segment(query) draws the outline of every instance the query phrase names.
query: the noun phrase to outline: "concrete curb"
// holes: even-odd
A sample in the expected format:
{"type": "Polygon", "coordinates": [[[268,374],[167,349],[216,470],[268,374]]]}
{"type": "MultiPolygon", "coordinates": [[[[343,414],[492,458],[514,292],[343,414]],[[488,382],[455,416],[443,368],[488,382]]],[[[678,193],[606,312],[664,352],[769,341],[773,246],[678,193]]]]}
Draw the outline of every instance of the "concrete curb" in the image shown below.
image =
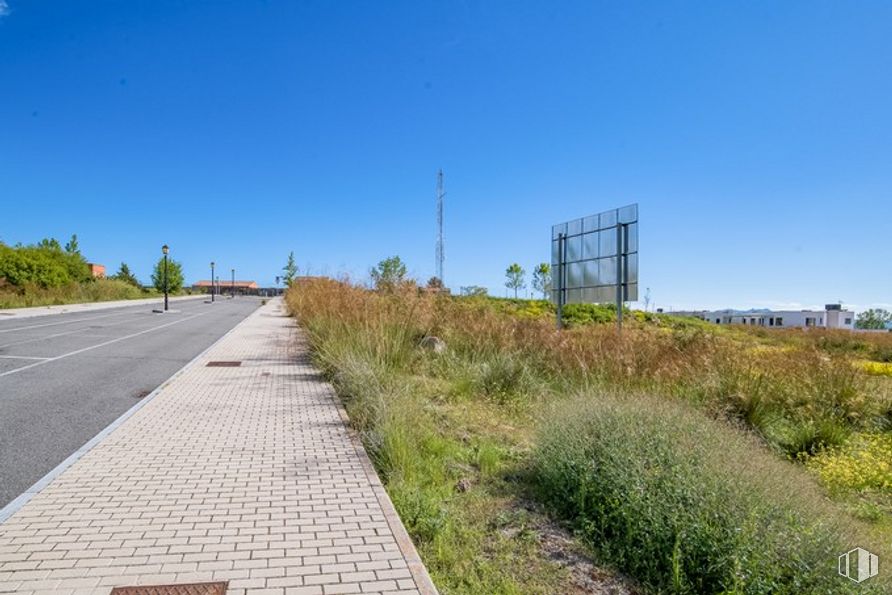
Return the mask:
{"type": "Polygon", "coordinates": [[[72,454],[51,470],[19,496],[0,509],[0,524],[4,523],[28,502],[45,488],[57,477],[79,460],[116,429],[162,392],[171,382],[196,364],[203,356],[237,329],[246,321],[257,314],[262,309],[261,305],[255,310],[182,367],[150,393],[112,422],[72,454]]]}
{"type": "MultiPolygon", "coordinates": [[[[102,302],[93,302],[77,304],[70,304],[51,306],[44,306],[20,308],[0,309],[0,320],[15,320],[68,313],[89,312],[149,304],[163,304],[163,297],[155,297],[153,298],[143,298],[131,300],[121,300],[102,302]]],[[[185,296],[170,297],[168,301],[173,302],[206,298],[205,294],[185,296]]]]}

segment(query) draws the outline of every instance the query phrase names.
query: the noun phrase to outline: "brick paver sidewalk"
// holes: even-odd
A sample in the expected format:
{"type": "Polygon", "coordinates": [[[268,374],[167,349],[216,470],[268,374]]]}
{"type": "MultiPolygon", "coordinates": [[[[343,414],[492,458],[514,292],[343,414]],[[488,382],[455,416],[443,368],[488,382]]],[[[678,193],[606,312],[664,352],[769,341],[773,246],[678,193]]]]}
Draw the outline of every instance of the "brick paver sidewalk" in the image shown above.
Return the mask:
{"type": "Polygon", "coordinates": [[[311,366],[293,321],[286,316],[280,299],[259,309],[159,391],[145,405],[0,525],[0,592],[95,593],[108,595],[113,586],[229,581],[229,593],[436,593],[361,446],[347,429],[344,415],[332,390],[311,366]],[[240,367],[206,367],[211,360],[241,361],[240,367]]]}

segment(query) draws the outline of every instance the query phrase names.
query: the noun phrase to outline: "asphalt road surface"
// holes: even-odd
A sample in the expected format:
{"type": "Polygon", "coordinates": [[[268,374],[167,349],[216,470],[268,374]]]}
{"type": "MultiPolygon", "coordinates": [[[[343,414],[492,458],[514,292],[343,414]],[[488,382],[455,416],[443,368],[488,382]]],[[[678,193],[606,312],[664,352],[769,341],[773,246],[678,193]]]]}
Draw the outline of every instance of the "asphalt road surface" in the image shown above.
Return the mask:
{"type": "Polygon", "coordinates": [[[258,298],[240,297],[209,304],[200,299],[172,302],[170,307],[178,312],[161,315],[152,313],[153,305],[146,305],[0,321],[0,508],[14,499],[237,324],[261,304],[258,298]]]}

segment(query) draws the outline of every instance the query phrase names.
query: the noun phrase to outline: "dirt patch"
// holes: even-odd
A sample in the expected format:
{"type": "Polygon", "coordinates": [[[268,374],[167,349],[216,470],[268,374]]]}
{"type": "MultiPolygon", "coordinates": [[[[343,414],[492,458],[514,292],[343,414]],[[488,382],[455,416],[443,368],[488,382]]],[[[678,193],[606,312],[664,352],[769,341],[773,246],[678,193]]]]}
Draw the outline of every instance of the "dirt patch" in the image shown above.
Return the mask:
{"type": "Polygon", "coordinates": [[[637,595],[641,592],[633,585],[631,580],[616,573],[598,566],[564,528],[552,522],[544,522],[537,529],[540,546],[549,558],[570,572],[570,584],[575,590],[570,593],[606,595],[637,595]]]}
{"type": "Polygon", "coordinates": [[[505,537],[516,537],[523,531],[530,531],[534,534],[543,557],[549,560],[568,573],[568,579],[561,586],[561,594],[572,595],[592,594],[597,595],[639,595],[644,592],[632,579],[597,563],[569,530],[549,518],[539,505],[533,501],[525,498],[516,501],[512,508],[523,515],[530,522],[525,526],[506,526],[501,530],[505,537]]]}

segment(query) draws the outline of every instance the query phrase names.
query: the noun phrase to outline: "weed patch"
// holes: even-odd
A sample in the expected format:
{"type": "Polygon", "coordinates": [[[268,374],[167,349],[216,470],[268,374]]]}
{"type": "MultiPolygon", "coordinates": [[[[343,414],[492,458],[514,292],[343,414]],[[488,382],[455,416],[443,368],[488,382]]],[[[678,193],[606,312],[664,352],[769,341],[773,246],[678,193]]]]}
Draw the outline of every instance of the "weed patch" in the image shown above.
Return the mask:
{"type": "Polygon", "coordinates": [[[588,397],[563,404],[545,425],[534,459],[540,494],[560,515],[573,521],[591,547],[602,557],[618,565],[655,592],[690,593],[844,593],[849,587],[841,582],[832,563],[836,551],[844,551],[849,542],[839,536],[849,533],[804,474],[790,463],[779,461],[748,437],[680,404],[641,398],[588,397]]]}
{"type": "Polygon", "coordinates": [[[859,501],[856,516],[876,522],[866,534],[845,507],[830,502],[802,464],[844,451],[861,434],[879,434],[892,428],[892,383],[854,363],[871,359],[886,338],[859,338],[853,346],[835,336],[821,344],[819,333],[752,332],[667,316],[635,313],[621,336],[599,318],[611,309],[580,309],[578,325],[558,333],[546,302],[429,295],[401,285],[381,293],[325,279],[292,288],[285,298],[309,339],[316,362],[331,379],[438,587],[445,593],[575,593],[579,573],[554,558],[543,532],[551,515],[570,521],[593,557],[576,567],[596,564],[604,585],[632,585],[610,569],[621,568],[653,592],[801,593],[841,591],[846,585],[835,576],[836,548],[869,544],[890,513],[876,500],[859,501]],[[611,398],[571,400],[577,394],[649,394],[649,399],[627,402],[611,398]],[[422,346],[422,339],[434,335],[445,343],[440,353],[422,346]],[[542,505],[524,507],[534,494],[542,505]]]}

